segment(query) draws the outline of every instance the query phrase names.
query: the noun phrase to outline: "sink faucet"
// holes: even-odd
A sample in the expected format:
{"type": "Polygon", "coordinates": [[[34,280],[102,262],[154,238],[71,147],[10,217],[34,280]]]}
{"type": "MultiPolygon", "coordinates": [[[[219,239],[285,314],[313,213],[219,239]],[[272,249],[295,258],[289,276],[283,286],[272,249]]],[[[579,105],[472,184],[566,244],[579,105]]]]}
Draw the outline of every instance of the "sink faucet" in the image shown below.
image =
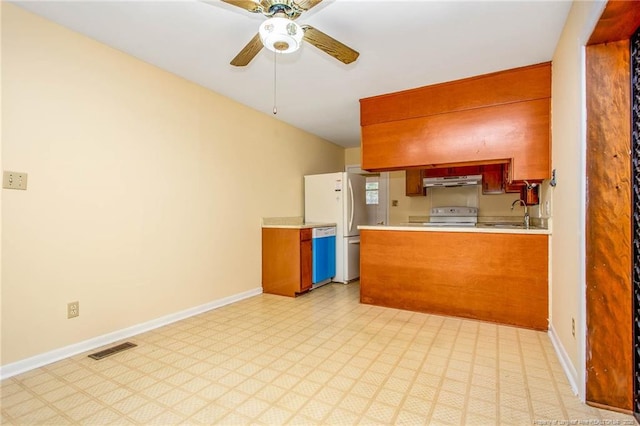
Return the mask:
{"type": "Polygon", "coordinates": [[[521,199],[518,199],[513,202],[511,206],[511,210],[513,210],[516,204],[521,204],[524,208],[524,217],[523,221],[525,229],[529,229],[530,225],[530,217],[528,211],[528,207],[525,201],[521,199]]]}

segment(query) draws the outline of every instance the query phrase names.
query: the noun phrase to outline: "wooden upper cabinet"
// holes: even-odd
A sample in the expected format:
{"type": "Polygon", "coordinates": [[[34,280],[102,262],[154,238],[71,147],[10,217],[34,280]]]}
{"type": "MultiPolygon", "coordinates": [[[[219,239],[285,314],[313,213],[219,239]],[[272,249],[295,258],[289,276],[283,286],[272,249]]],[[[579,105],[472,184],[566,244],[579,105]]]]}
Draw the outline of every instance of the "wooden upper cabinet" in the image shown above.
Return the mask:
{"type": "Polygon", "coordinates": [[[456,176],[473,175],[477,175],[482,174],[482,166],[458,166],[456,167],[452,167],[432,168],[424,169],[424,177],[443,177],[456,176]]]}
{"type": "Polygon", "coordinates": [[[426,195],[422,180],[425,177],[442,177],[472,175],[482,175],[482,190],[483,194],[496,194],[505,192],[505,176],[506,165],[501,163],[492,164],[467,166],[446,167],[419,169],[412,169],[406,170],[406,196],[413,196],[426,195]]]}
{"type": "Polygon", "coordinates": [[[392,170],[464,163],[482,164],[486,163],[509,162],[512,168],[510,177],[515,180],[542,180],[550,177],[550,130],[551,64],[546,63],[380,96],[361,100],[362,148],[362,168],[368,170],[392,170]]]}
{"type": "Polygon", "coordinates": [[[408,119],[490,106],[551,97],[551,63],[543,63],[464,79],[398,92],[361,99],[361,126],[408,119]]]}
{"type": "Polygon", "coordinates": [[[424,170],[418,169],[410,169],[405,171],[405,196],[421,196],[425,195],[425,189],[423,185],[424,170]]]}
{"type": "Polygon", "coordinates": [[[483,177],[482,188],[482,194],[497,194],[505,192],[504,183],[504,164],[493,164],[489,165],[482,166],[482,173],[483,177]]]}

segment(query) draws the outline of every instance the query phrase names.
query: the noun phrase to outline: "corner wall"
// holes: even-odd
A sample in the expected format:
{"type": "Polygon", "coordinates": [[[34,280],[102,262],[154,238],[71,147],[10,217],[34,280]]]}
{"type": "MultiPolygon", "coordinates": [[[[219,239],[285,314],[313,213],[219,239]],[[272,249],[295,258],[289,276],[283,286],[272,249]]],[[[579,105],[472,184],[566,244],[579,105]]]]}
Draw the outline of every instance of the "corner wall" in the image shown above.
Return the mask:
{"type": "Polygon", "coordinates": [[[361,163],[361,151],[359,147],[354,147],[356,148],[349,148],[345,149],[345,165],[360,165],[361,163]]]}
{"type": "Polygon", "coordinates": [[[302,216],[303,175],[344,170],[344,149],[52,23],[2,1],[2,169],[28,172],[28,191],[2,190],[1,354],[3,366],[50,351],[261,287],[261,216],[302,216]],[[72,301],[80,301],[80,317],[66,319],[66,304],[72,301]]]}

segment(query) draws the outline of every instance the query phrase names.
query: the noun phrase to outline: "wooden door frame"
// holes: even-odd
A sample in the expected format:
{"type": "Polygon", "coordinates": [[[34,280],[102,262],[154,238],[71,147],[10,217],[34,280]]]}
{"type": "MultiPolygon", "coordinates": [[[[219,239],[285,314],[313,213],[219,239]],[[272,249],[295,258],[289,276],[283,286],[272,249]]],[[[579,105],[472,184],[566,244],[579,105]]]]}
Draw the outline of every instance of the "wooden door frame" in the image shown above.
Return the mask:
{"type": "Polygon", "coordinates": [[[586,331],[585,380],[587,404],[631,413],[633,406],[633,362],[631,264],[631,215],[632,209],[630,180],[631,102],[630,98],[629,39],[640,24],[640,9],[635,1],[609,1],[586,46],[587,159],[586,227],[585,231],[586,331]],[[618,232],[612,240],[610,232],[618,232]]]}

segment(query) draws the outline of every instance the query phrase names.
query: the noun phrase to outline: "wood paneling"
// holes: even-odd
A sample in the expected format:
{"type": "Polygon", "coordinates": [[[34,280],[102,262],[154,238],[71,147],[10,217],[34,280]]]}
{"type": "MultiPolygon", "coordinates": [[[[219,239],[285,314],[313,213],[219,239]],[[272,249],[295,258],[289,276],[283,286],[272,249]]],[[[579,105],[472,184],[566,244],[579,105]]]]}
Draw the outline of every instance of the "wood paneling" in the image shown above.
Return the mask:
{"type": "Polygon", "coordinates": [[[471,318],[541,330],[548,330],[548,236],[542,235],[435,232],[416,232],[361,230],[361,302],[371,304],[423,312],[471,318]]]}
{"type": "Polygon", "coordinates": [[[591,35],[588,43],[589,45],[624,40],[629,40],[640,24],[640,2],[637,0],[628,1],[630,0],[609,0],[604,10],[595,29],[591,35]]]}
{"type": "Polygon", "coordinates": [[[512,179],[517,180],[542,180],[550,177],[549,161],[550,157],[550,98],[454,112],[398,121],[392,121],[362,127],[362,168],[368,170],[390,170],[438,164],[493,162],[497,159],[512,159],[512,179]]]}
{"type": "Polygon", "coordinates": [[[427,86],[410,90],[361,99],[361,126],[373,124],[427,116],[509,103],[546,98],[551,97],[551,67],[550,62],[536,65],[518,68],[435,85],[427,86]]]}
{"type": "Polygon", "coordinates": [[[587,159],[586,274],[587,347],[586,362],[586,398],[588,402],[628,410],[632,410],[632,362],[631,217],[630,161],[630,97],[629,46],[628,39],[614,43],[588,46],[586,55],[587,77],[587,159]]]}

